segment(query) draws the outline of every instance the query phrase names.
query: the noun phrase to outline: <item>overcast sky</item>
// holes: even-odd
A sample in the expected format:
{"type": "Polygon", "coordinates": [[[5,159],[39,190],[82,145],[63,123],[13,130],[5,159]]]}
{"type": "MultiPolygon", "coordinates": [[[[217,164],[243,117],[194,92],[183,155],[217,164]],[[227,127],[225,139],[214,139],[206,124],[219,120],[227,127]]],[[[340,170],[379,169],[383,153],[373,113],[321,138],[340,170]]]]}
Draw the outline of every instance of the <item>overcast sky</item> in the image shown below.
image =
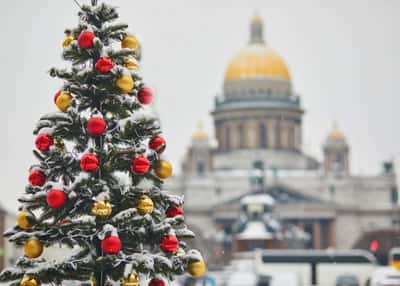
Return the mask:
{"type": "MultiPolygon", "coordinates": [[[[255,11],[264,18],[266,40],[286,61],[289,67],[295,91],[301,95],[303,107],[306,111],[304,123],[304,151],[321,159],[321,144],[335,120],[350,142],[352,171],[356,173],[378,173],[382,159],[400,158],[399,142],[400,100],[399,90],[400,64],[400,0],[353,1],[293,1],[171,0],[165,1],[111,0],[107,2],[119,7],[121,21],[128,23],[133,31],[141,37],[144,51],[142,65],[143,77],[157,92],[156,107],[161,117],[164,133],[168,141],[167,155],[177,169],[198,122],[203,121],[207,132],[213,134],[212,123],[209,113],[212,109],[214,96],[221,92],[224,72],[229,61],[248,41],[249,20],[255,11]]],[[[64,28],[76,26],[78,7],[72,0],[19,0],[3,2],[0,10],[1,44],[0,48],[1,66],[0,73],[1,91],[0,117],[3,127],[0,145],[1,159],[0,172],[2,203],[9,209],[15,208],[17,195],[23,193],[29,165],[34,161],[31,151],[34,139],[32,132],[34,125],[42,114],[54,111],[53,95],[63,82],[49,77],[46,72],[52,66],[62,67],[66,64],[60,58],[64,28]]],[[[90,0],[77,0],[83,4],[90,0]]]]}

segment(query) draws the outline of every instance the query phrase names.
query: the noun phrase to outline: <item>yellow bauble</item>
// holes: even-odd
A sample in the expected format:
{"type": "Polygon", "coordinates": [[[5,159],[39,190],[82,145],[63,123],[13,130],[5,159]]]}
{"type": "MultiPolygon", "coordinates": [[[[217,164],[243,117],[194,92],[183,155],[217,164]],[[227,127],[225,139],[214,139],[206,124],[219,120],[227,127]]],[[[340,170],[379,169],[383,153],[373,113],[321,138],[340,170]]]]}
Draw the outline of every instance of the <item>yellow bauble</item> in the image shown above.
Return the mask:
{"type": "Polygon", "coordinates": [[[140,46],[140,44],[137,38],[133,36],[128,35],[126,36],[125,36],[121,43],[121,47],[123,48],[138,49],[140,46]]]}
{"type": "Polygon", "coordinates": [[[74,39],[75,38],[71,35],[67,36],[64,40],[62,44],[63,48],[65,48],[69,46],[74,39]]]}
{"type": "Polygon", "coordinates": [[[127,93],[131,92],[134,87],[134,82],[131,76],[127,75],[124,75],[117,79],[116,84],[120,89],[123,93],[127,93]]]}
{"type": "Polygon", "coordinates": [[[40,284],[40,282],[35,278],[30,276],[26,276],[21,280],[20,285],[21,286],[39,286],[40,284]]]}
{"type": "Polygon", "coordinates": [[[57,96],[55,103],[57,107],[58,107],[60,111],[65,112],[66,112],[72,101],[72,97],[69,93],[65,92],[61,92],[60,95],[57,96]]]}
{"type": "Polygon", "coordinates": [[[136,71],[140,68],[139,67],[138,63],[135,58],[131,57],[124,59],[124,66],[130,70],[135,71],[136,71]]]}
{"type": "Polygon", "coordinates": [[[28,212],[24,210],[19,213],[17,219],[17,223],[20,228],[26,230],[32,227],[32,224],[30,223],[28,218],[29,214],[28,212]]]}
{"type": "Polygon", "coordinates": [[[199,277],[203,276],[206,272],[207,270],[206,265],[204,261],[199,261],[195,262],[190,262],[188,266],[188,271],[191,275],[195,277],[199,277]]]}
{"type": "Polygon", "coordinates": [[[140,286],[140,281],[138,275],[134,272],[132,272],[129,276],[128,278],[122,278],[120,282],[121,286],[140,286]]]}
{"type": "Polygon", "coordinates": [[[31,239],[26,242],[24,246],[24,250],[25,256],[29,257],[30,258],[36,258],[40,256],[42,254],[43,250],[43,246],[41,242],[39,240],[35,239],[31,239]]]}
{"type": "Polygon", "coordinates": [[[138,212],[142,215],[147,214],[149,214],[153,212],[154,206],[153,202],[150,197],[143,195],[139,200],[138,204],[137,205],[138,212]]]}
{"type": "Polygon", "coordinates": [[[165,161],[158,161],[156,165],[154,170],[156,175],[160,178],[163,179],[165,179],[171,176],[172,174],[172,166],[169,162],[165,161]]]}
{"type": "Polygon", "coordinates": [[[101,218],[106,218],[110,216],[112,212],[112,204],[106,201],[96,201],[93,206],[91,212],[92,210],[92,214],[101,218]]]}

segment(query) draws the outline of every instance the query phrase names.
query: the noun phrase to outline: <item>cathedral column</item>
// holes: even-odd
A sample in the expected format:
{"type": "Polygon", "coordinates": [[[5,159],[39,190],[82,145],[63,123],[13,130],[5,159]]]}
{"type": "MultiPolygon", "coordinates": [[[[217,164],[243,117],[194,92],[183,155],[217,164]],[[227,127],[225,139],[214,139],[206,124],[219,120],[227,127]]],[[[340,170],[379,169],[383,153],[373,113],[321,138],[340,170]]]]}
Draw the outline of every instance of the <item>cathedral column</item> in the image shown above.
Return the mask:
{"type": "Polygon", "coordinates": [[[289,148],[289,128],[287,120],[282,120],[281,123],[281,145],[282,149],[286,149],[285,150],[289,148]]]}
{"type": "Polygon", "coordinates": [[[224,121],[223,125],[222,123],[220,129],[221,147],[221,151],[227,151],[227,140],[228,140],[226,136],[227,134],[227,125],[224,121]]]}
{"type": "Polygon", "coordinates": [[[319,221],[315,221],[313,224],[313,249],[321,249],[321,226],[319,221]]]}
{"type": "Polygon", "coordinates": [[[328,237],[329,247],[335,247],[336,245],[336,224],[334,220],[330,222],[329,221],[328,230],[328,237]]]}
{"type": "Polygon", "coordinates": [[[269,145],[271,149],[275,149],[276,147],[276,128],[277,130],[276,126],[277,122],[276,119],[270,119],[269,122],[269,131],[268,131],[270,136],[269,139],[269,145]]]}
{"type": "Polygon", "coordinates": [[[258,121],[254,120],[252,120],[248,123],[247,127],[248,131],[247,133],[248,139],[247,137],[248,147],[251,149],[253,149],[257,148],[257,132],[256,128],[257,124],[258,121]]]}
{"type": "Polygon", "coordinates": [[[295,149],[299,151],[301,150],[302,141],[301,134],[301,123],[300,123],[296,121],[294,124],[294,128],[295,144],[295,149]]]}

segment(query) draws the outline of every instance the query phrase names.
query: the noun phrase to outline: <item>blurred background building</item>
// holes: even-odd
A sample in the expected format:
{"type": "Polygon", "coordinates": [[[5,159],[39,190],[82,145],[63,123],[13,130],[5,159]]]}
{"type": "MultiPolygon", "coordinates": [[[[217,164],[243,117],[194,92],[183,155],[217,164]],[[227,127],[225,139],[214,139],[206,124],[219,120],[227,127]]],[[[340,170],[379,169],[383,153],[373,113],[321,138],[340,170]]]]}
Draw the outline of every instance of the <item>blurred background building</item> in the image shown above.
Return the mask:
{"type": "Polygon", "coordinates": [[[212,257],[227,257],[235,251],[248,251],[257,248],[290,248],[323,249],[330,248],[349,249],[359,245],[371,233],[385,233],[396,229],[398,221],[398,197],[395,173],[392,162],[385,162],[381,173],[371,176],[351,174],[350,169],[350,144],[336,124],[328,131],[322,147],[324,157],[322,162],[304,153],[302,149],[302,126],[304,111],[301,102],[301,96],[293,90],[289,69],[283,58],[272,49],[264,37],[262,19],[256,16],[251,19],[249,41],[239,53],[233,57],[226,69],[222,95],[216,97],[212,113],[217,147],[211,145],[211,139],[200,127],[193,135],[182,164],[182,174],[167,183],[167,187],[178,191],[185,195],[185,210],[187,221],[196,231],[201,233],[201,242],[212,257]]]}

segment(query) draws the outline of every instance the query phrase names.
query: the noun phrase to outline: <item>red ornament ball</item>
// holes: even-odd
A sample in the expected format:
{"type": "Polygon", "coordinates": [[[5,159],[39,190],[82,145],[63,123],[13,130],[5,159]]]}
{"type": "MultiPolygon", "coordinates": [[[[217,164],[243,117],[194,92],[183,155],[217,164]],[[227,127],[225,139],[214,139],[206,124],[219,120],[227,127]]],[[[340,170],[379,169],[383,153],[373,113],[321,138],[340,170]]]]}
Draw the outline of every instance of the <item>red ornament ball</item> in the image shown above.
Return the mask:
{"type": "Polygon", "coordinates": [[[93,117],[89,119],[87,123],[87,130],[90,135],[94,136],[98,136],[103,135],[107,127],[106,122],[103,118],[99,117],[93,117]]]}
{"type": "Polygon", "coordinates": [[[156,278],[152,278],[148,285],[149,286],[164,286],[166,285],[164,281],[162,279],[156,278]]]}
{"type": "Polygon", "coordinates": [[[92,32],[86,31],[82,31],[78,38],[78,43],[81,48],[87,49],[93,47],[93,39],[95,38],[95,34],[92,32]]]}
{"type": "Polygon", "coordinates": [[[99,161],[96,155],[92,154],[87,154],[83,155],[80,161],[80,166],[81,170],[88,172],[93,172],[97,170],[99,166],[99,161]]]}
{"type": "Polygon", "coordinates": [[[40,134],[36,137],[35,142],[36,148],[43,152],[48,151],[49,149],[54,143],[52,136],[51,136],[47,134],[40,134]]]}
{"type": "Polygon", "coordinates": [[[170,205],[166,211],[166,216],[170,218],[180,215],[184,215],[184,212],[182,207],[174,205],[171,206],[170,205]]]}
{"type": "Polygon", "coordinates": [[[179,242],[175,235],[166,235],[161,239],[160,246],[161,249],[166,252],[174,252],[178,249],[179,243],[179,242]]]}
{"type": "Polygon", "coordinates": [[[106,73],[110,71],[114,66],[114,64],[110,58],[106,57],[100,57],[97,61],[95,66],[98,72],[99,71],[101,73],[106,73]]]}
{"type": "Polygon", "coordinates": [[[116,254],[120,251],[122,244],[120,239],[116,236],[109,236],[105,238],[104,238],[101,243],[101,247],[106,254],[116,254]]]}
{"type": "Polygon", "coordinates": [[[28,179],[29,183],[33,186],[42,186],[44,185],[46,181],[46,177],[44,173],[42,171],[38,170],[34,170],[30,172],[28,179]]]}
{"type": "Polygon", "coordinates": [[[146,157],[142,156],[138,156],[131,160],[131,170],[134,172],[138,174],[144,174],[148,172],[150,168],[150,163],[146,157]]]}
{"type": "Polygon", "coordinates": [[[60,208],[64,206],[66,204],[67,200],[67,196],[64,191],[57,189],[51,189],[47,194],[47,204],[52,208],[60,208]]]}
{"type": "Polygon", "coordinates": [[[139,91],[138,95],[138,99],[141,104],[145,104],[146,105],[151,103],[153,98],[153,92],[151,88],[147,87],[142,87],[139,91]]]}
{"type": "Polygon", "coordinates": [[[165,150],[166,146],[166,141],[163,137],[159,136],[154,136],[149,142],[149,148],[157,152],[157,153],[161,153],[165,150]]]}

